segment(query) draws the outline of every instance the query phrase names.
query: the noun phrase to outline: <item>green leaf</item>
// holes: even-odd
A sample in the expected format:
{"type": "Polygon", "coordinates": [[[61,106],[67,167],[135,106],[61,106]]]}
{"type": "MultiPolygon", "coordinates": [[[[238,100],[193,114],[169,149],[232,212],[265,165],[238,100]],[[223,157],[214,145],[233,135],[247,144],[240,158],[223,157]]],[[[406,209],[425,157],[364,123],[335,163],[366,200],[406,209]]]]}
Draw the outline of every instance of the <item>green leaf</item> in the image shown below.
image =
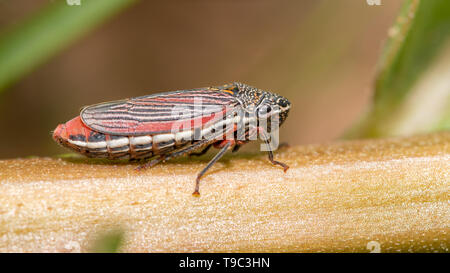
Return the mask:
{"type": "Polygon", "coordinates": [[[375,94],[372,108],[367,112],[362,121],[349,131],[345,136],[350,138],[361,137],[377,137],[395,135],[404,135],[450,129],[450,65],[450,1],[434,0],[406,0],[395,23],[389,31],[389,37],[384,50],[380,59],[378,73],[375,84],[375,94]]]}
{"type": "Polygon", "coordinates": [[[13,82],[18,80],[25,75],[79,38],[84,34],[98,25],[114,14],[123,9],[137,0],[81,0],[81,5],[68,5],[66,1],[61,0],[54,3],[49,4],[32,17],[4,32],[0,39],[0,92],[13,82]]]}

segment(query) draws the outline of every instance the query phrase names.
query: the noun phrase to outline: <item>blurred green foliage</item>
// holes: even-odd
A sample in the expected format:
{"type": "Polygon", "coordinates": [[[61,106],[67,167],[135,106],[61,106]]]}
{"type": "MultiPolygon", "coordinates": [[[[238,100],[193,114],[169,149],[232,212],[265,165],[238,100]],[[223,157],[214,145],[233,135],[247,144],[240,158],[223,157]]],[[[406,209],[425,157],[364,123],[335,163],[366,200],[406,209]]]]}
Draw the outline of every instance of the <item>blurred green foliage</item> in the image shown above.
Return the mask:
{"type": "Polygon", "coordinates": [[[0,92],[15,81],[19,80],[23,76],[69,45],[84,34],[103,22],[112,15],[122,10],[136,0],[81,0],[81,5],[70,5],[64,0],[60,0],[49,4],[33,16],[18,25],[12,26],[9,30],[4,32],[0,37],[0,92]]]}
{"type": "Polygon", "coordinates": [[[114,253],[119,252],[119,250],[124,240],[124,231],[120,229],[116,229],[118,230],[112,230],[99,235],[98,236],[94,241],[92,248],[92,252],[101,253],[114,253]]]}
{"type": "MultiPolygon", "coordinates": [[[[434,109],[432,103],[428,107],[417,107],[417,116],[427,111],[427,126],[413,124],[415,120],[406,118],[404,109],[410,97],[416,92],[414,88],[438,58],[439,54],[448,45],[450,34],[450,1],[434,0],[405,0],[399,16],[389,32],[389,37],[380,60],[378,74],[374,85],[375,93],[373,104],[371,108],[354,127],[345,135],[352,138],[388,136],[398,133],[398,128],[407,124],[412,132],[417,132],[445,130],[450,128],[450,100],[444,108],[434,109]]],[[[59,52],[86,33],[94,28],[111,16],[124,9],[138,0],[81,0],[81,5],[68,5],[66,0],[59,0],[49,4],[34,15],[17,25],[12,26],[7,30],[3,30],[0,36],[0,92],[10,85],[59,52]]],[[[442,96],[435,96],[440,104],[450,99],[450,91],[448,95],[442,100],[442,96]]],[[[430,99],[434,93],[439,92],[430,88],[421,92],[430,92],[430,99]]]]}
{"type": "MultiPolygon", "coordinates": [[[[376,137],[394,135],[399,131],[399,127],[409,126],[410,133],[445,130],[450,128],[450,90],[443,91],[447,93],[444,97],[446,106],[438,112],[431,108],[442,102],[438,101],[428,104],[428,108],[420,106],[417,102],[416,107],[410,114],[421,115],[427,115],[427,126],[413,124],[416,120],[406,117],[402,111],[409,98],[413,95],[415,85],[428,70],[434,62],[439,61],[439,53],[447,49],[450,35],[450,1],[434,0],[405,0],[401,11],[396,21],[389,32],[389,38],[380,59],[378,73],[374,87],[375,94],[372,108],[360,122],[347,133],[346,137],[354,138],[367,137],[376,137]]],[[[420,92],[427,92],[430,98],[434,92],[442,92],[442,90],[435,90],[431,88],[427,90],[420,90],[420,92]]],[[[450,64],[446,68],[450,71],[450,64]]]]}

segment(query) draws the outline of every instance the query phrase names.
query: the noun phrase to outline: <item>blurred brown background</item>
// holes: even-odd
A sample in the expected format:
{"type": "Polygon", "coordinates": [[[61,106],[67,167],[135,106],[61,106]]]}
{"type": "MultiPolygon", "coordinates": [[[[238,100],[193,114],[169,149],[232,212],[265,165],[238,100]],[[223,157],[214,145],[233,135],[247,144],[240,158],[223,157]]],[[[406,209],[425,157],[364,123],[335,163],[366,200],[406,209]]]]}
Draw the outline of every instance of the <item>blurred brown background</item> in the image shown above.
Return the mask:
{"type": "MultiPolygon", "coordinates": [[[[278,93],[290,99],[294,107],[281,131],[281,139],[292,144],[316,143],[336,139],[359,117],[367,106],[371,96],[371,86],[376,70],[376,63],[389,29],[400,7],[401,0],[383,0],[381,6],[370,6],[363,0],[166,0],[162,1],[141,1],[80,40],[0,95],[0,159],[33,155],[51,155],[68,152],[53,142],[50,133],[55,127],[77,115],[81,106],[112,100],[164,91],[218,85],[234,81],[239,81],[278,93]]],[[[0,0],[0,29],[13,25],[45,5],[49,1],[0,0]]]]}

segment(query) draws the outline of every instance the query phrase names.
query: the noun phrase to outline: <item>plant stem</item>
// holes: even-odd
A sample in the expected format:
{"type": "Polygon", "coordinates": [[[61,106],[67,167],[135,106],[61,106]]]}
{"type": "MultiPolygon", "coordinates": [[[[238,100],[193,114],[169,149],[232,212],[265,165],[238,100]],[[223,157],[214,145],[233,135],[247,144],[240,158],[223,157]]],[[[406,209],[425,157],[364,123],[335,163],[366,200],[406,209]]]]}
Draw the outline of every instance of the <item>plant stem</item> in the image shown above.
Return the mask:
{"type": "Polygon", "coordinates": [[[200,186],[201,197],[192,196],[196,174],[204,167],[211,155],[198,158],[185,158],[160,164],[151,169],[137,173],[134,168],[138,165],[124,162],[118,164],[75,157],[18,159],[0,161],[0,252],[63,251],[89,251],[98,233],[118,229],[124,231],[124,241],[120,250],[128,252],[188,252],[192,251],[225,252],[369,252],[367,245],[379,243],[381,252],[449,252],[450,192],[450,132],[403,138],[340,142],[322,145],[300,146],[278,150],[274,158],[291,166],[285,174],[281,168],[271,165],[262,153],[229,154],[205,175],[200,186]]]}

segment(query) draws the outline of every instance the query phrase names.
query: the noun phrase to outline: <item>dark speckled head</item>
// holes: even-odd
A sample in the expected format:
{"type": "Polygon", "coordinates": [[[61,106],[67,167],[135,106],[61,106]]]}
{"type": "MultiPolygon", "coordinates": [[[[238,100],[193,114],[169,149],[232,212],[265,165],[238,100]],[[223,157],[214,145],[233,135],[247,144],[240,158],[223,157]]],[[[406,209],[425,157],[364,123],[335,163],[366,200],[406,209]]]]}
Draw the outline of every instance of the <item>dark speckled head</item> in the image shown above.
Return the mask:
{"type": "Polygon", "coordinates": [[[238,87],[239,91],[236,96],[246,111],[256,113],[259,119],[263,118],[270,119],[277,115],[278,115],[279,119],[279,126],[283,123],[287,117],[291,106],[291,103],[285,98],[277,94],[266,91],[241,83],[237,82],[233,84],[238,87]]]}

